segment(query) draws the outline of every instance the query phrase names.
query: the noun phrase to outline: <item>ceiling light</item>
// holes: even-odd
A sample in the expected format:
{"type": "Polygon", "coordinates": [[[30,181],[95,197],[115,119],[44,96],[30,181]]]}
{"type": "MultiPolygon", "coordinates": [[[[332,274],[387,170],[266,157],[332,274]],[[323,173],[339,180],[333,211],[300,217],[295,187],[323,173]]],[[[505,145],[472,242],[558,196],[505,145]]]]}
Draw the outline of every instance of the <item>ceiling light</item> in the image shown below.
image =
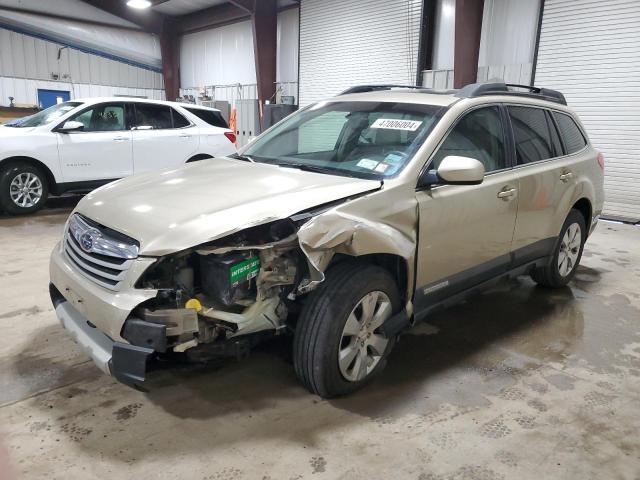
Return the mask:
{"type": "Polygon", "coordinates": [[[128,0],[127,2],[127,6],[137,9],[144,9],[148,8],[152,5],[151,1],[147,0],[128,0]]]}

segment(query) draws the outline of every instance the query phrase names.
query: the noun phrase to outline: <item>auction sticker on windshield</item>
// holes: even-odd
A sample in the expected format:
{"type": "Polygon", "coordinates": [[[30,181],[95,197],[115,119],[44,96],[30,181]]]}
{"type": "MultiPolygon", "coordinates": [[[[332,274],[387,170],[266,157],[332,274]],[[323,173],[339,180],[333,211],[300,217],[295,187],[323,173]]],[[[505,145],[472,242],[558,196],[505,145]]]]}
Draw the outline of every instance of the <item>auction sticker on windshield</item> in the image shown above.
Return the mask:
{"type": "Polygon", "coordinates": [[[374,122],[371,126],[371,128],[393,129],[397,130],[416,131],[420,126],[424,122],[420,121],[408,120],[388,119],[380,118],[374,122]]]}

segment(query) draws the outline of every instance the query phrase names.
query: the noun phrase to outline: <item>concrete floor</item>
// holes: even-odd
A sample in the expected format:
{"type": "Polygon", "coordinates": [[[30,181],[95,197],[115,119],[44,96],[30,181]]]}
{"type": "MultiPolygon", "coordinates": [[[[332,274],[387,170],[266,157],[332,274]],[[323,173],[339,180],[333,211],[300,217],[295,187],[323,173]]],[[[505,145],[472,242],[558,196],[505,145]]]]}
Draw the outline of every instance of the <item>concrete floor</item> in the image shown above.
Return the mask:
{"type": "Polygon", "coordinates": [[[307,393],[297,382],[283,344],[267,345],[244,362],[207,370],[187,368],[159,373],[148,394],[138,393],[102,375],[59,327],[48,298],[48,255],[62,233],[63,223],[72,204],[65,200],[36,216],[0,220],[0,479],[110,478],[263,479],[340,478],[401,479],[640,479],[640,228],[603,222],[588,244],[580,271],[570,288],[557,291],[541,290],[524,278],[477,297],[431,319],[399,342],[382,377],[364,391],[345,399],[324,401],[307,393]]]}

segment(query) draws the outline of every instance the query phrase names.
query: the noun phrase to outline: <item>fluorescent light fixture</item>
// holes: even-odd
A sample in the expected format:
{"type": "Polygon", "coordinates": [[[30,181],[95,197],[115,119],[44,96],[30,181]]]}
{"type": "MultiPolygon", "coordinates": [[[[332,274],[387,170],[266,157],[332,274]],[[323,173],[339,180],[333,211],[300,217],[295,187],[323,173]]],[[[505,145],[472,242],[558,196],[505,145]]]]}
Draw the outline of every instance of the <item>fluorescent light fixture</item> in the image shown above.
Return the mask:
{"type": "Polygon", "coordinates": [[[128,0],[127,2],[127,6],[137,9],[144,9],[148,8],[152,5],[151,1],[147,0],[128,0]]]}

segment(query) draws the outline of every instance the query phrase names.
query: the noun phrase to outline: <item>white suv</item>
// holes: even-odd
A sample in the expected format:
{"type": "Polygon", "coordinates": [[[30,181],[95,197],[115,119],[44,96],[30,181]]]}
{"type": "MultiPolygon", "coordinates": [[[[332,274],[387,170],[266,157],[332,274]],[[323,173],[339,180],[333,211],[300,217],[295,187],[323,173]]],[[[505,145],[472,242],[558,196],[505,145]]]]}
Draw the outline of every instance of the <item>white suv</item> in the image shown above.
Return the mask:
{"type": "Polygon", "coordinates": [[[188,162],[235,153],[235,136],[218,110],[189,104],[118,97],[70,101],[53,106],[34,115],[8,125],[0,126],[0,208],[11,214],[31,213],[41,208],[49,195],[70,192],[86,192],[116,179],[151,170],[174,167],[188,162]]]}

